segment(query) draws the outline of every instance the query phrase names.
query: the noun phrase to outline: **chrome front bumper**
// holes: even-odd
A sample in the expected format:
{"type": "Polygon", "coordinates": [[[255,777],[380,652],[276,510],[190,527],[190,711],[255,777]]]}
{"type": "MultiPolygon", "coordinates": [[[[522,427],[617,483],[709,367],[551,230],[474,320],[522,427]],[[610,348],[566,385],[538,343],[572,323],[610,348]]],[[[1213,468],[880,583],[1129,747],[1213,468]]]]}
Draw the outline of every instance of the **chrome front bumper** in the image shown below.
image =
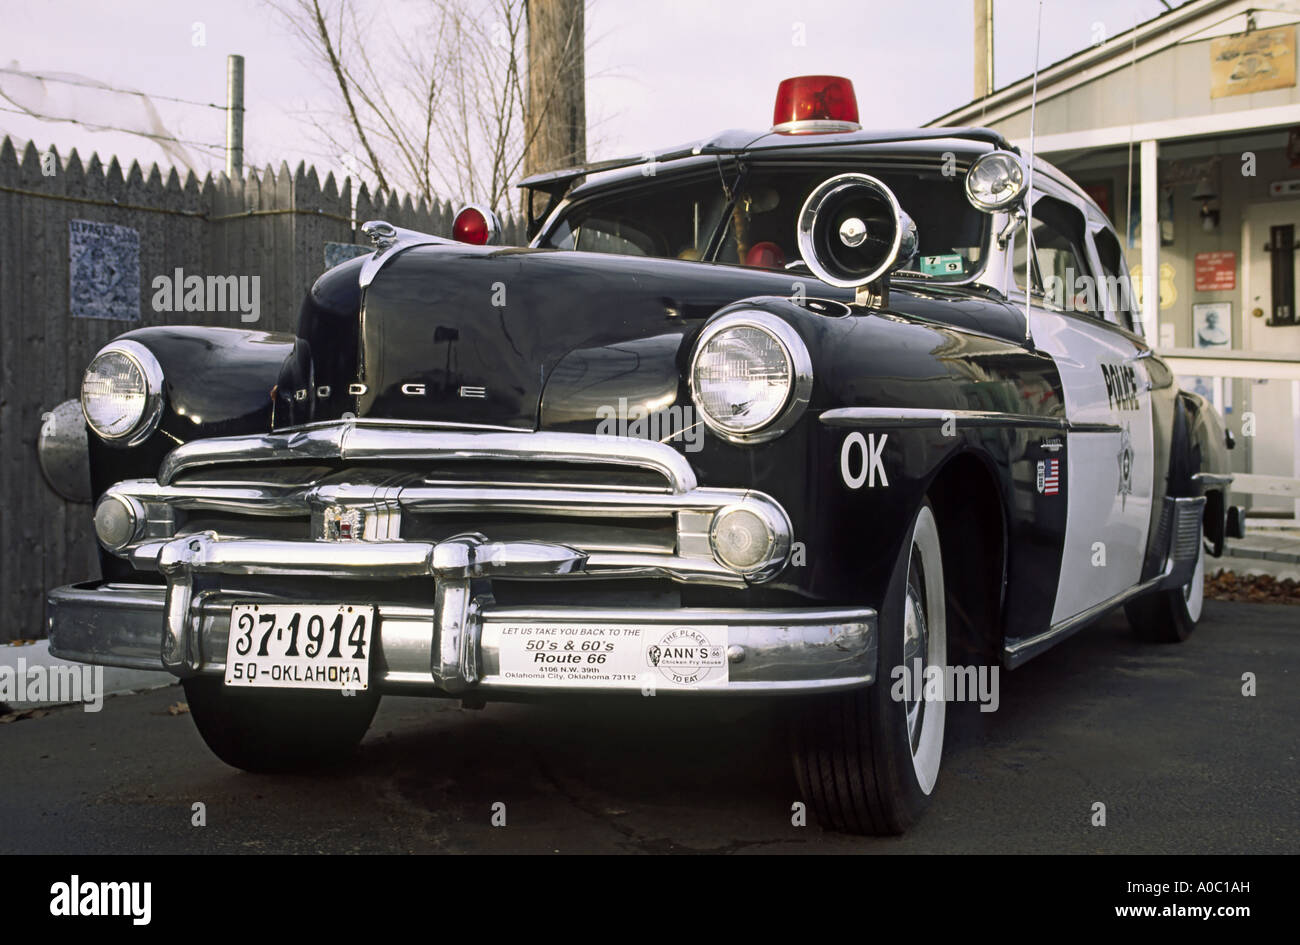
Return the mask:
{"type": "MultiPolygon", "coordinates": [[[[453,581],[430,607],[378,603],[377,637],[372,659],[372,680],[386,693],[466,695],[471,692],[564,692],[563,687],[523,684],[500,677],[500,630],[508,624],[601,624],[727,627],[728,682],[697,690],[664,688],[663,692],[703,692],[726,695],[775,695],[833,691],[860,687],[873,682],[876,658],[876,612],[870,609],[659,609],[556,607],[498,607],[488,599],[472,598],[453,581]]],[[[169,610],[168,591],[162,586],[113,584],[64,586],[48,594],[47,619],[52,653],[64,659],[149,670],[169,669],[177,675],[224,674],[231,608],[235,603],[275,599],[246,593],[202,592],[191,600],[178,642],[162,629],[169,610]],[[166,663],[160,653],[165,638],[168,649],[186,655],[182,663],[166,663]]],[[[602,691],[584,685],[582,692],[602,691]]]]}

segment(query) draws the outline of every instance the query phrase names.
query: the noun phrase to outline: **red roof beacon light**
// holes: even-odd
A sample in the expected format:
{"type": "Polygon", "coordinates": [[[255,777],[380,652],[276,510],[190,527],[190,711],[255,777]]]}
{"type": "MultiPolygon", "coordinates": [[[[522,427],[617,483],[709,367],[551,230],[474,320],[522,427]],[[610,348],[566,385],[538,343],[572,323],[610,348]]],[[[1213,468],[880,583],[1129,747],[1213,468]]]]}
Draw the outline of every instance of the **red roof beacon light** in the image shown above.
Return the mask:
{"type": "Polygon", "coordinates": [[[836,76],[815,75],[787,78],[780,83],[775,104],[772,130],[777,133],[800,134],[853,131],[860,130],[858,107],[852,82],[846,78],[836,76]]]}
{"type": "Polygon", "coordinates": [[[452,230],[453,240],[474,245],[494,245],[499,242],[501,234],[501,225],[497,216],[490,210],[478,205],[468,205],[460,210],[455,217],[452,230]]]}

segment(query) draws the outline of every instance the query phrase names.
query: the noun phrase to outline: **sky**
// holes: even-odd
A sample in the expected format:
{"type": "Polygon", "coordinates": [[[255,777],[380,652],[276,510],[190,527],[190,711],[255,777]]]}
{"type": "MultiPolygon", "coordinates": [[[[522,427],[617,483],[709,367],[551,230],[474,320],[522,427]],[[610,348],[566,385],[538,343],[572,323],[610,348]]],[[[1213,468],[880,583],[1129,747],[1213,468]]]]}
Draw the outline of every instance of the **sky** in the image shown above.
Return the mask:
{"type": "MultiPolygon", "coordinates": [[[[653,150],[705,137],[728,127],[767,128],[777,83],[786,76],[815,73],[848,75],[855,83],[864,127],[895,128],[920,125],[970,100],[973,81],[973,2],[960,0],[592,0],[587,19],[588,158],[593,160],[653,150]]],[[[149,93],[155,115],[140,98],[51,82],[41,87],[0,70],[0,135],[82,154],[117,155],[122,162],[173,164],[182,157],[202,171],[221,169],[225,117],[222,109],[166,101],[163,96],[224,105],[226,55],[237,52],[246,58],[246,164],[261,166],[306,161],[323,171],[340,168],[339,149],[314,130],[308,117],[334,108],[333,89],[265,0],[48,0],[40,3],[0,0],[0,68],[40,74],[74,74],[94,83],[149,93]],[[92,129],[90,125],[148,125],[154,121],[185,142],[183,155],[138,136],[92,129]],[[39,121],[13,112],[5,96],[49,95],[43,106],[83,124],[39,121]]],[[[1164,12],[1160,0],[1043,0],[1039,57],[1042,67],[1164,12]]],[[[999,88],[1032,72],[1038,0],[995,0],[995,83],[999,88]]],[[[422,0],[357,0],[400,25],[414,21],[422,0]]]]}

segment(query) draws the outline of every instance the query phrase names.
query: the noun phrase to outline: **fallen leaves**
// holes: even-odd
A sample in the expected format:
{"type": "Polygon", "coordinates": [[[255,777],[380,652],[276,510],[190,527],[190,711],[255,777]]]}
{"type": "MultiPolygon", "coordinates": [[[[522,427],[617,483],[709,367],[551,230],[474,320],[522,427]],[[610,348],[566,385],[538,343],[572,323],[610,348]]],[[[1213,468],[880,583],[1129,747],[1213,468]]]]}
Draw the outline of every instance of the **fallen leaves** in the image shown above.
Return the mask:
{"type": "Polygon", "coordinates": [[[1290,578],[1279,580],[1270,575],[1243,576],[1230,571],[1221,570],[1214,575],[1206,577],[1205,598],[1222,601],[1264,603],[1300,604],[1300,584],[1290,578]]]}
{"type": "Polygon", "coordinates": [[[40,708],[29,709],[16,711],[11,711],[0,715],[0,724],[7,724],[26,719],[38,719],[50,714],[48,709],[40,708]]]}

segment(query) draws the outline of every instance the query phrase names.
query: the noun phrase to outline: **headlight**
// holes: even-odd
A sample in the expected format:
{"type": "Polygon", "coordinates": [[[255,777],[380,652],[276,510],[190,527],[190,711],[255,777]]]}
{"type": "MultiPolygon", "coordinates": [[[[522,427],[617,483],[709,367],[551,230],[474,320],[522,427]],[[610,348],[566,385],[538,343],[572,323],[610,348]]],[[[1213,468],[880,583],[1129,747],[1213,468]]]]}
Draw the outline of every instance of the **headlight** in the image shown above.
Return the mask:
{"type": "Polygon", "coordinates": [[[722,316],[705,329],[698,342],[691,366],[690,382],[693,398],[706,424],[722,437],[733,442],[759,442],[777,437],[791,427],[808,403],[812,380],[811,360],[801,337],[787,322],[770,313],[759,311],[738,311],[722,316]]]}
{"type": "Polygon", "coordinates": [[[1016,202],[1024,192],[1026,184],[1026,175],[1024,165],[1019,157],[1008,151],[996,150],[982,155],[973,162],[966,176],[965,187],[969,202],[978,209],[987,212],[1002,210],[1016,202]]]}
{"type": "Polygon", "coordinates": [[[141,344],[128,340],[120,340],[111,343],[97,354],[87,369],[83,378],[81,394],[82,409],[89,427],[108,444],[120,446],[133,446],[147,439],[156,429],[162,413],[162,370],[152,353],[141,344]]]}

